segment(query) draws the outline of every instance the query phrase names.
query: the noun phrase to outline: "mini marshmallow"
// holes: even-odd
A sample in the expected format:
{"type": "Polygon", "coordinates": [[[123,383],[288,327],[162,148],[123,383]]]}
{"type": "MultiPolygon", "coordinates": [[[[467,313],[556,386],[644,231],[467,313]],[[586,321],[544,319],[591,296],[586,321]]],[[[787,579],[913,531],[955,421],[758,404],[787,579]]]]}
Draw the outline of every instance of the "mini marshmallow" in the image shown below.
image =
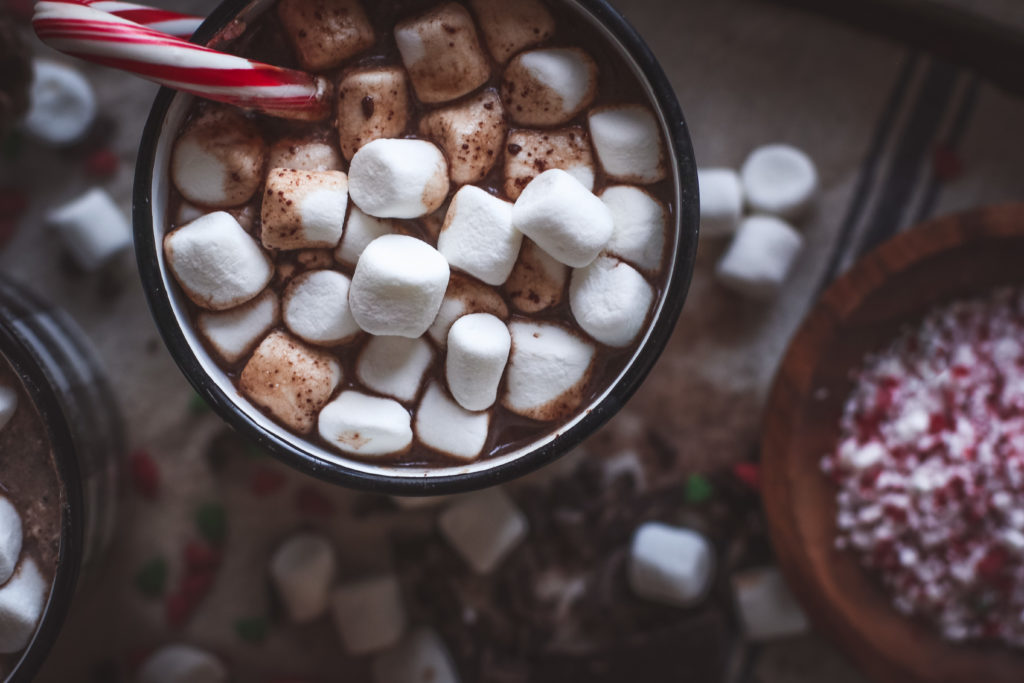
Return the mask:
{"type": "Polygon", "coordinates": [[[466,185],[457,192],[451,203],[439,237],[437,249],[447,260],[450,265],[471,275],[490,285],[500,285],[506,281],[516,262],[524,235],[512,226],[512,204],[494,196],[478,187],[466,185]]]}
{"type": "Polygon", "coordinates": [[[553,126],[567,123],[592,103],[597,93],[598,69],[592,58],[580,48],[546,48],[521,53],[511,61],[505,71],[502,82],[502,96],[512,120],[518,124],[537,126],[553,126]]]}
{"type": "Polygon", "coordinates": [[[350,166],[349,181],[353,202],[368,215],[383,218],[418,218],[434,211],[441,206],[448,194],[449,186],[447,161],[439,148],[430,142],[410,139],[379,139],[366,144],[354,156],[350,166]]]}
{"type": "Polygon", "coordinates": [[[464,497],[449,507],[439,516],[438,523],[442,534],[476,573],[483,575],[490,574],[527,537],[528,527],[526,517],[504,491],[497,486],[464,497]]]}
{"type": "Polygon", "coordinates": [[[443,149],[449,161],[451,180],[459,185],[476,183],[485,178],[499,160],[507,129],[502,103],[495,89],[487,89],[474,97],[456,104],[429,112],[421,119],[419,130],[421,135],[434,141],[443,149]]]}
{"type": "Polygon", "coordinates": [[[698,180],[700,196],[700,228],[702,236],[715,237],[733,235],[737,230],[743,215],[744,199],[742,185],[738,173],[732,169],[722,168],[710,168],[708,169],[698,169],[698,180]]]}
{"type": "Polygon", "coordinates": [[[237,308],[221,312],[201,312],[197,317],[197,328],[208,345],[225,361],[232,364],[241,360],[266,334],[279,320],[280,308],[277,295],[268,288],[258,297],[237,308]]]}
{"type": "Polygon", "coordinates": [[[651,273],[656,272],[661,266],[668,225],[669,215],[664,205],[641,188],[626,186],[613,186],[604,190],[600,197],[611,212],[614,226],[612,236],[606,246],[605,251],[629,262],[641,270],[651,273]]]}
{"type": "Polygon", "coordinates": [[[714,564],[714,551],[708,542],[701,534],[689,529],[670,526],[659,522],[647,522],[637,529],[632,539],[628,569],[630,585],[635,594],[644,599],[680,607],[693,606],[707,596],[713,580],[714,564]]]}
{"type": "Polygon", "coordinates": [[[329,541],[318,533],[299,533],[286,540],[274,553],[270,561],[269,572],[277,593],[283,603],[293,623],[309,623],[325,613],[328,607],[330,590],[336,568],[334,549],[329,541]]]}
{"type": "Polygon", "coordinates": [[[504,63],[513,55],[525,48],[545,41],[553,35],[555,28],[555,19],[540,0],[518,0],[511,2],[504,0],[470,0],[471,7],[476,16],[488,47],[495,60],[500,63],[504,63]]]}
{"type": "Polygon", "coordinates": [[[423,335],[435,320],[447,288],[450,275],[448,263],[437,250],[417,238],[401,235],[385,235],[369,244],[360,257],[355,270],[350,291],[350,304],[353,316],[360,327],[371,334],[415,338],[423,335]]]}
{"type": "Polygon", "coordinates": [[[745,296],[756,299],[765,299],[773,297],[784,283],[803,245],[803,239],[799,233],[782,220],[769,216],[754,215],[743,220],[737,233],[725,254],[717,265],[716,276],[723,285],[745,296]]]}
{"type": "Polygon", "coordinates": [[[773,144],[756,148],[743,164],[740,174],[747,204],[753,212],[772,214],[790,220],[798,219],[805,211],[816,193],[818,185],[818,175],[812,160],[801,150],[785,144],[773,144]]]}
{"type": "Polygon", "coordinates": [[[329,69],[371,47],[375,41],[374,30],[358,0],[281,0],[277,5],[277,13],[285,33],[293,47],[302,67],[311,71],[321,71],[329,69]]]}
{"type": "Polygon", "coordinates": [[[442,348],[446,346],[450,328],[458,318],[473,313],[490,313],[503,320],[507,320],[509,316],[508,308],[501,296],[493,289],[458,273],[453,273],[437,316],[428,331],[431,338],[442,348]]]}
{"type": "Polygon", "coordinates": [[[332,270],[319,270],[305,273],[291,281],[284,293],[282,304],[283,319],[289,331],[308,343],[325,346],[332,346],[349,341],[361,332],[351,313],[348,300],[351,282],[347,276],[332,270]]]}
{"type": "Polygon", "coordinates": [[[341,151],[350,161],[359,148],[376,139],[401,137],[408,123],[409,103],[407,78],[404,70],[396,66],[385,66],[360,69],[347,73],[338,85],[338,103],[337,126],[341,151]]]}
{"type": "Polygon", "coordinates": [[[435,631],[421,627],[405,638],[394,648],[380,655],[374,660],[372,669],[375,683],[460,683],[451,655],[435,631]]]}
{"type": "Polygon", "coordinates": [[[78,70],[60,63],[43,60],[33,60],[33,77],[29,92],[29,108],[23,120],[24,128],[37,139],[55,146],[69,145],[83,137],[96,119],[97,105],[95,94],[89,82],[78,70]]]}
{"type": "Polygon", "coordinates": [[[331,607],[335,625],[346,651],[353,656],[360,656],[384,650],[396,644],[401,638],[406,627],[407,620],[397,577],[386,575],[343,585],[334,590],[331,596],[331,607]]]}
{"type": "Polygon", "coordinates": [[[353,206],[350,211],[349,215],[341,241],[335,253],[335,258],[340,262],[348,265],[355,266],[361,254],[372,241],[384,235],[397,233],[398,229],[394,221],[386,219],[381,219],[369,216],[357,207],[353,206]]]}
{"type": "Polygon", "coordinates": [[[573,270],[569,291],[570,308],[576,321],[584,331],[600,343],[613,347],[626,347],[635,340],[643,328],[654,297],[654,290],[641,274],[631,266],[614,258],[602,256],[585,268],[573,270]]]}
{"type": "Polygon", "coordinates": [[[650,184],[664,179],[667,173],[659,126],[653,114],[647,107],[639,105],[622,105],[594,108],[589,115],[589,127],[595,150],[602,167],[611,178],[621,181],[639,184],[650,184]]]}
{"type": "Polygon", "coordinates": [[[779,571],[772,567],[762,567],[739,572],[732,577],[733,593],[746,637],[751,641],[759,642],[799,635],[807,631],[809,627],[807,619],[779,571]]]}
{"type": "Polygon", "coordinates": [[[86,192],[70,202],[50,211],[46,217],[46,222],[57,232],[68,252],[82,269],[88,272],[96,271],[109,262],[118,254],[128,249],[131,244],[131,230],[125,214],[106,191],[97,187],[86,192]]]}
{"type": "Polygon", "coordinates": [[[266,248],[287,250],[322,247],[335,249],[342,235],[348,202],[348,177],[341,171],[304,171],[275,168],[268,174],[264,199],[261,207],[262,243],[266,248]]]}
{"type": "Polygon", "coordinates": [[[318,427],[320,436],[331,445],[344,453],[364,457],[370,457],[402,453],[408,449],[412,441],[411,415],[403,406],[394,400],[374,397],[354,391],[344,391],[320,412],[318,427]]]}
{"type": "Polygon", "coordinates": [[[571,127],[563,129],[546,131],[520,130],[510,131],[507,140],[505,160],[505,191],[509,198],[515,202],[529,183],[544,171],[557,168],[565,171],[574,177],[589,191],[594,190],[595,168],[589,138],[586,132],[581,127],[571,127]]]}
{"type": "Polygon", "coordinates": [[[482,411],[494,404],[511,348],[511,337],[505,322],[487,312],[463,316],[454,322],[448,336],[446,364],[446,378],[453,397],[465,409],[471,411],[482,411]]]}
{"type": "Polygon", "coordinates": [[[259,246],[231,215],[225,212],[214,212],[168,234],[164,240],[165,255],[170,270],[189,298],[198,305],[209,310],[224,310],[236,307],[256,297],[272,279],[274,270],[271,261],[259,246]]]}
{"type": "Polygon", "coordinates": [[[280,168],[308,171],[341,171],[343,167],[343,162],[337,150],[328,142],[310,137],[286,137],[279,140],[272,145],[268,154],[267,167],[271,169],[280,168]]]}
{"type": "Polygon", "coordinates": [[[22,521],[18,511],[6,497],[0,496],[0,585],[6,583],[12,576],[18,563],[23,541],[22,521]]]}
{"type": "Polygon", "coordinates": [[[49,588],[32,557],[26,557],[19,565],[7,582],[0,586],[0,654],[12,654],[25,648],[33,634],[44,609],[49,588]]]}
{"type": "Polygon", "coordinates": [[[525,313],[535,313],[552,307],[561,302],[563,293],[570,269],[546,253],[531,240],[524,240],[518,260],[504,287],[514,308],[525,313]]]}
{"type": "Polygon", "coordinates": [[[309,346],[281,331],[273,331],[261,342],[241,372],[239,386],[242,393],[254,403],[265,408],[277,419],[301,435],[311,431],[316,421],[317,414],[328,401],[342,379],[341,367],[330,354],[309,346]]]}
{"type": "Polygon", "coordinates": [[[583,398],[583,392],[591,376],[595,347],[578,336],[558,325],[549,323],[513,322],[509,326],[513,344],[506,375],[506,391],[501,403],[514,413],[539,421],[552,421],[566,417],[578,408],[583,398]]]}
{"type": "Polygon", "coordinates": [[[188,644],[170,644],[162,647],[151,654],[143,663],[139,669],[137,676],[138,683],[227,683],[228,673],[222,662],[212,654],[188,644]]]}
{"type": "Polygon", "coordinates": [[[449,101],[469,93],[485,83],[491,77],[488,61],[479,44],[473,21],[466,9],[458,4],[451,2],[434,8],[425,13],[398,23],[395,28],[395,39],[404,64],[408,71],[417,95],[423,103],[436,103],[449,101]]]}
{"type": "Polygon", "coordinates": [[[409,402],[415,399],[422,385],[424,376],[434,359],[434,352],[429,342],[421,338],[413,339],[402,337],[375,336],[370,339],[359,356],[356,366],[356,372],[359,379],[367,388],[403,402],[409,402]]]}
{"type": "Polygon", "coordinates": [[[266,152],[264,141],[258,128],[235,109],[227,107],[210,107],[194,119],[175,143],[171,164],[171,179],[185,199],[193,203],[214,208],[225,208],[241,205],[252,197],[261,183],[266,152]]]}
{"type": "Polygon", "coordinates": [[[589,265],[605,247],[613,234],[613,219],[608,207],[567,172],[557,169],[552,169],[541,174],[528,185],[514,205],[512,212],[512,224],[558,261],[577,268],[589,265]]]}
{"type": "Polygon", "coordinates": [[[430,383],[416,411],[415,428],[417,437],[423,445],[445,455],[463,460],[473,460],[481,454],[488,435],[490,423],[490,414],[486,412],[471,412],[458,405],[438,383],[430,383]]]}
{"type": "Polygon", "coordinates": [[[4,429],[16,411],[18,403],[18,394],[14,389],[4,386],[0,386],[0,430],[4,429]]]}
{"type": "Polygon", "coordinates": [[[234,217],[241,227],[252,235],[257,211],[252,202],[242,207],[227,209],[227,212],[234,217]]]}

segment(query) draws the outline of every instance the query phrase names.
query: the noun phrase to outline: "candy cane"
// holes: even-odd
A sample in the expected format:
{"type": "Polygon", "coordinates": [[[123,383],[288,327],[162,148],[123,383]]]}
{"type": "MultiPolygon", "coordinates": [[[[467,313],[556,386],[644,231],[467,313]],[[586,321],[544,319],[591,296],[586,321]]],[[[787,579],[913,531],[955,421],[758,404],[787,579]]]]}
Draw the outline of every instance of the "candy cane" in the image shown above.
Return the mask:
{"type": "Polygon", "coordinates": [[[114,0],[56,0],[76,4],[84,5],[173,36],[188,39],[200,25],[204,18],[126,2],[121,2],[114,0]]]}

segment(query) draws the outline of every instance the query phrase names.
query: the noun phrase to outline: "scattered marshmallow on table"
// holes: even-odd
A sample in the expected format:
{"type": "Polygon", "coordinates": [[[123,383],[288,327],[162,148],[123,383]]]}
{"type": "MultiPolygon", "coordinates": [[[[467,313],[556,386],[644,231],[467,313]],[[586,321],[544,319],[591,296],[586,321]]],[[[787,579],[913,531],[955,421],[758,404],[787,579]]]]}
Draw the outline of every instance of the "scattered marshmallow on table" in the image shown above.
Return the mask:
{"type": "Polygon", "coordinates": [[[743,216],[744,199],[742,186],[738,173],[732,169],[722,168],[709,168],[707,169],[698,169],[698,179],[700,198],[700,230],[702,236],[716,237],[733,235],[737,230],[743,216]]]}
{"type": "Polygon", "coordinates": [[[493,572],[499,565],[527,536],[528,526],[526,517],[501,487],[494,487],[461,498],[440,514],[438,524],[443,535],[476,573],[484,575],[493,572]]]}
{"type": "Polygon", "coordinates": [[[547,48],[534,50],[518,54],[507,66],[502,79],[502,96],[512,120],[518,124],[532,126],[553,126],[567,123],[592,103],[597,93],[598,69],[592,58],[580,48],[547,48]]]}
{"type": "Polygon", "coordinates": [[[64,64],[46,60],[33,60],[33,77],[29,92],[29,108],[23,120],[24,127],[35,138],[55,146],[67,145],[75,142],[85,135],[96,119],[97,105],[95,94],[89,82],[77,69],[64,64]]]}
{"type": "Polygon", "coordinates": [[[643,105],[614,105],[594,108],[589,115],[589,128],[597,157],[608,176],[619,181],[641,184],[650,184],[664,179],[667,173],[665,156],[659,126],[652,111],[643,105]]]}
{"type": "Polygon", "coordinates": [[[449,163],[451,180],[457,184],[467,184],[479,182],[487,175],[500,159],[507,131],[504,108],[496,90],[488,89],[476,96],[449,106],[428,112],[421,119],[419,129],[421,135],[436,142],[446,153],[449,163]]]}
{"type": "Polygon", "coordinates": [[[242,359],[266,334],[278,322],[280,315],[280,307],[277,295],[272,290],[268,289],[256,298],[236,308],[220,312],[201,311],[197,317],[197,326],[198,330],[209,346],[224,360],[229,363],[235,363],[242,359]]]}
{"type": "Polygon", "coordinates": [[[307,342],[318,345],[331,346],[349,341],[361,332],[349,308],[349,294],[351,282],[347,276],[332,270],[317,270],[304,273],[290,282],[283,295],[282,304],[282,316],[286,326],[293,334],[307,342]]]}
{"type": "Polygon", "coordinates": [[[422,338],[409,339],[404,337],[374,336],[369,339],[359,356],[356,365],[356,372],[359,379],[367,388],[406,403],[415,399],[422,385],[424,377],[434,358],[434,352],[429,342],[422,338]]]}
{"type": "Polygon", "coordinates": [[[188,644],[170,644],[157,649],[140,666],[137,676],[139,683],[227,683],[229,674],[222,662],[210,653],[188,644]]]}
{"type": "Polygon", "coordinates": [[[647,522],[637,529],[632,539],[628,569],[630,585],[635,594],[645,599],[681,607],[689,607],[703,599],[708,593],[713,580],[714,564],[714,551],[704,536],[690,529],[670,526],[659,522],[647,522]]]}
{"type": "Polygon", "coordinates": [[[217,106],[206,109],[190,123],[183,134],[176,140],[171,160],[171,177],[174,184],[185,199],[196,204],[213,208],[225,208],[241,205],[253,196],[263,180],[263,171],[266,154],[266,146],[259,129],[234,108],[217,106]]]}
{"type": "Polygon", "coordinates": [[[0,654],[10,654],[20,651],[27,645],[33,634],[44,609],[49,590],[49,586],[32,558],[26,557],[18,565],[14,573],[7,582],[0,586],[0,654]]]}
{"type": "Polygon", "coordinates": [[[447,289],[436,317],[428,330],[428,334],[441,348],[445,347],[451,326],[460,317],[473,313],[490,313],[503,320],[508,320],[509,314],[507,306],[498,292],[492,288],[468,277],[455,272],[451,276],[447,289]]]}
{"type": "Polygon", "coordinates": [[[806,154],[797,148],[783,144],[773,144],[756,148],[743,164],[740,174],[747,204],[752,211],[774,215],[790,220],[797,219],[804,213],[817,191],[818,177],[814,164],[806,154]]]}
{"type": "Polygon", "coordinates": [[[489,62],[479,43],[475,25],[467,10],[459,4],[449,2],[433,8],[422,14],[399,22],[395,28],[395,38],[403,62],[409,74],[417,95],[422,102],[430,104],[449,101],[467,94],[484,84],[490,76],[489,62]]]}
{"type": "Polygon", "coordinates": [[[471,411],[482,411],[492,406],[497,398],[498,388],[506,366],[511,347],[511,337],[505,322],[489,313],[478,313],[464,316],[455,321],[449,331],[445,369],[447,382],[453,397],[465,409],[471,411]]]}
{"type": "Polygon", "coordinates": [[[486,412],[470,412],[454,401],[439,383],[430,383],[416,411],[415,424],[416,435],[424,446],[452,457],[467,460],[475,459],[481,454],[489,432],[490,414],[486,412]]]}
{"type": "Polygon", "coordinates": [[[318,71],[329,69],[371,47],[375,42],[374,30],[359,0],[280,0],[277,5],[277,14],[286,35],[293,47],[302,67],[307,70],[318,71]]]}
{"type": "Polygon", "coordinates": [[[354,205],[350,210],[341,241],[335,253],[335,257],[339,262],[354,266],[365,249],[372,241],[384,235],[398,233],[398,228],[393,220],[371,217],[354,205]]]}
{"type": "Polygon", "coordinates": [[[131,229],[125,214],[105,190],[97,187],[89,190],[75,199],[46,213],[46,221],[57,233],[71,256],[82,269],[89,272],[96,271],[109,262],[118,254],[128,249],[131,244],[131,229]]]}
{"type": "Polygon", "coordinates": [[[551,37],[555,30],[555,19],[540,0],[518,0],[511,2],[504,0],[470,0],[470,5],[479,22],[479,26],[492,55],[497,62],[504,63],[512,56],[525,48],[545,41],[551,37]]]}
{"type": "Polygon", "coordinates": [[[422,240],[404,235],[385,235],[369,244],[360,257],[354,272],[349,298],[352,313],[359,326],[370,334],[416,338],[424,334],[435,320],[447,288],[450,276],[449,264],[438,251],[422,240]]]}
{"type": "Polygon", "coordinates": [[[0,386],[0,431],[5,427],[13,416],[18,406],[18,394],[14,389],[4,386],[0,386]]]}
{"type": "Polygon", "coordinates": [[[367,214],[375,217],[408,219],[421,217],[438,209],[447,197],[449,189],[448,165],[443,153],[432,142],[410,139],[378,139],[363,146],[353,157],[349,172],[350,191],[353,202],[367,214]]]}
{"type": "Polygon", "coordinates": [[[268,173],[265,194],[261,208],[261,239],[265,248],[287,250],[323,247],[336,248],[342,235],[348,202],[348,179],[345,173],[338,171],[308,171],[274,168],[268,173]]]}
{"type": "Polygon", "coordinates": [[[437,633],[431,629],[423,627],[414,631],[406,637],[395,647],[377,656],[372,665],[374,683],[461,683],[450,653],[437,633]]]}
{"type": "Polygon", "coordinates": [[[576,321],[584,331],[600,343],[613,347],[626,347],[635,340],[643,328],[654,297],[654,290],[642,275],[630,265],[615,258],[601,256],[587,267],[573,270],[569,292],[570,307],[576,321]]]}
{"type": "Polygon", "coordinates": [[[745,634],[749,640],[758,642],[798,635],[807,631],[809,626],[807,619],[779,571],[772,566],[741,571],[732,577],[733,592],[745,634]]]}
{"type": "Polygon", "coordinates": [[[535,242],[550,255],[564,264],[577,268],[589,265],[605,247],[613,234],[613,218],[608,207],[567,172],[552,168],[530,182],[512,208],[512,225],[535,242]]]}
{"type": "Polygon", "coordinates": [[[437,244],[437,249],[447,260],[450,266],[463,271],[490,285],[499,285],[506,281],[514,266],[521,246],[523,234],[512,226],[512,213],[513,205],[475,186],[467,185],[458,190],[450,205],[437,244]]]}
{"type": "Polygon", "coordinates": [[[669,219],[669,215],[664,205],[644,190],[629,186],[612,186],[604,190],[600,197],[611,212],[613,220],[613,233],[604,250],[647,272],[657,271],[661,266],[669,219]]]}
{"type": "Polygon", "coordinates": [[[6,497],[0,496],[0,586],[8,581],[13,574],[18,563],[23,541],[23,534],[21,517],[17,510],[6,497]]]}
{"type": "Polygon", "coordinates": [[[320,410],[328,401],[342,379],[341,367],[333,356],[280,331],[273,331],[262,341],[242,370],[239,381],[240,391],[251,401],[267,409],[273,416],[298,433],[305,434],[312,430],[320,410]]]}
{"type": "Polygon", "coordinates": [[[551,169],[561,169],[573,176],[589,191],[593,191],[595,182],[595,166],[588,135],[582,127],[570,127],[557,130],[513,130],[509,132],[506,143],[505,166],[505,192],[511,200],[516,201],[528,184],[542,172],[551,169]]]}
{"type": "Polygon", "coordinates": [[[333,145],[326,141],[310,137],[293,136],[282,138],[271,145],[268,155],[267,167],[271,169],[280,168],[308,171],[342,171],[343,163],[341,157],[333,145]]]}
{"type": "Polygon", "coordinates": [[[268,256],[231,215],[225,212],[215,212],[202,217],[168,234],[164,240],[165,255],[170,270],[189,298],[198,305],[209,310],[224,310],[236,307],[256,297],[273,278],[274,268],[268,256]]]}
{"type": "Polygon", "coordinates": [[[525,313],[535,313],[552,307],[561,302],[565,284],[568,278],[570,269],[546,253],[531,240],[524,240],[517,263],[503,286],[514,308],[525,313]]]}
{"type": "Polygon", "coordinates": [[[345,584],[335,589],[331,596],[331,608],[335,625],[346,651],[354,657],[381,651],[393,646],[401,639],[406,627],[407,619],[397,577],[386,575],[345,584]]]}
{"type": "Polygon", "coordinates": [[[409,114],[409,102],[407,78],[404,69],[396,66],[383,66],[357,69],[346,74],[338,84],[337,93],[338,104],[337,115],[337,125],[340,147],[346,159],[351,160],[360,147],[376,139],[400,137],[407,125],[409,114]]]}
{"type": "Polygon", "coordinates": [[[318,429],[320,436],[327,442],[344,453],[364,457],[373,457],[403,453],[410,447],[413,437],[409,412],[399,403],[394,400],[370,396],[356,391],[344,391],[324,408],[319,414],[318,429]]]}
{"type": "Polygon", "coordinates": [[[293,623],[309,623],[325,613],[328,607],[330,590],[336,571],[335,551],[328,539],[317,533],[298,533],[284,541],[275,551],[271,557],[269,571],[278,595],[281,599],[293,623]]]}
{"type": "Polygon", "coordinates": [[[579,406],[583,398],[583,391],[591,376],[595,347],[575,333],[559,325],[550,323],[513,322],[508,326],[512,337],[512,348],[506,373],[506,390],[501,403],[511,411],[522,416],[543,421],[552,421],[566,417],[579,406]]]}
{"type": "Polygon", "coordinates": [[[755,215],[743,220],[737,233],[725,254],[717,265],[716,276],[722,284],[750,298],[767,299],[776,294],[786,279],[803,245],[803,239],[798,232],[782,220],[771,216],[755,215]]]}

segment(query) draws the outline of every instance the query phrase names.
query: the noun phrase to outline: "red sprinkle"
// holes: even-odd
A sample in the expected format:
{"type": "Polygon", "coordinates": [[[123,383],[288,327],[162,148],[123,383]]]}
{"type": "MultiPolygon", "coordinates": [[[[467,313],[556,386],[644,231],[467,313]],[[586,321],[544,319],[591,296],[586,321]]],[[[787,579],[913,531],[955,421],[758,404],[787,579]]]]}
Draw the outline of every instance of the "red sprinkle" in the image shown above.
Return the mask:
{"type": "Polygon", "coordinates": [[[756,463],[743,462],[735,464],[732,469],[734,476],[750,488],[756,491],[760,491],[761,483],[760,466],[756,463]]]}
{"type": "Polygon", "coordinates": [[[120,159],[111,149],[103,147],[93,151],[87,158],[85,162],[86,171],[91,175],[103,178],[111,176],[115,174],[120,164],[120,159]]]}
{"type": "Polygon", "coordinates": [[[310,486],[304,486],[296,492],[295,502],[298,512],[304,516],[317,517],[330,517],[334,512],[334,504],[314,488],[310,486]]]}
{"type": "Polygon", "coordinates": [[[183,626],[191,615],[194,610],[196,605],[190,597],[183,593],[173,593],[166,598],[165,605],[165,612],[168,625],[174,628],[179,628],[183,626]]]}
{"type": "Polygon", "coordinates": [[[250,479],[250,491],[254,496],[262,498],[271,496],[277,493],[283,489],[287,482],[286,476],[282,473],[276,470],[266,467],[258,467],[253,473],[250,479]]]}
{"type": "Polygon", "coordinates": [[[220,550],[200,541],[193,540],[186,545],[183,553],[187,572],[196,572],[207,571],[218,568],[222,560],[222,556],[220,550]]]}
{"type": "Polygon", "coordinates": [[[154,500],[158,496],[160,476],[158,466],[153,458],[145,451],[139,450],[129,455],[129,469],[132,482],[138,493],[149,500],[154,500]]]}

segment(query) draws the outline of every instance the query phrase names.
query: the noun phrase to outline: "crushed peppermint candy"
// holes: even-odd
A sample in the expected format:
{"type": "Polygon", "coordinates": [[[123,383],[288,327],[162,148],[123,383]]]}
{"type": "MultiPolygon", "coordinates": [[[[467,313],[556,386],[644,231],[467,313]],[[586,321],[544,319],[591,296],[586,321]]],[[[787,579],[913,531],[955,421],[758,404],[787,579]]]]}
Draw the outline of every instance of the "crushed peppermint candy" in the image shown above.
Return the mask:
{"type": "Polygon", "coordinates": [[[947,640],[991,640],[1024,647],[1024,290],[1001,289],[986,297],[957,302],[931,311],[916,329],[906,331],[884,352],[867,357],[841,418],[841,434],[836,451],[823,457],[822,470],[838,484],[837,546],[855,551],[863,565],[880,577],[898,611],[932,622],[947,640]]]}

